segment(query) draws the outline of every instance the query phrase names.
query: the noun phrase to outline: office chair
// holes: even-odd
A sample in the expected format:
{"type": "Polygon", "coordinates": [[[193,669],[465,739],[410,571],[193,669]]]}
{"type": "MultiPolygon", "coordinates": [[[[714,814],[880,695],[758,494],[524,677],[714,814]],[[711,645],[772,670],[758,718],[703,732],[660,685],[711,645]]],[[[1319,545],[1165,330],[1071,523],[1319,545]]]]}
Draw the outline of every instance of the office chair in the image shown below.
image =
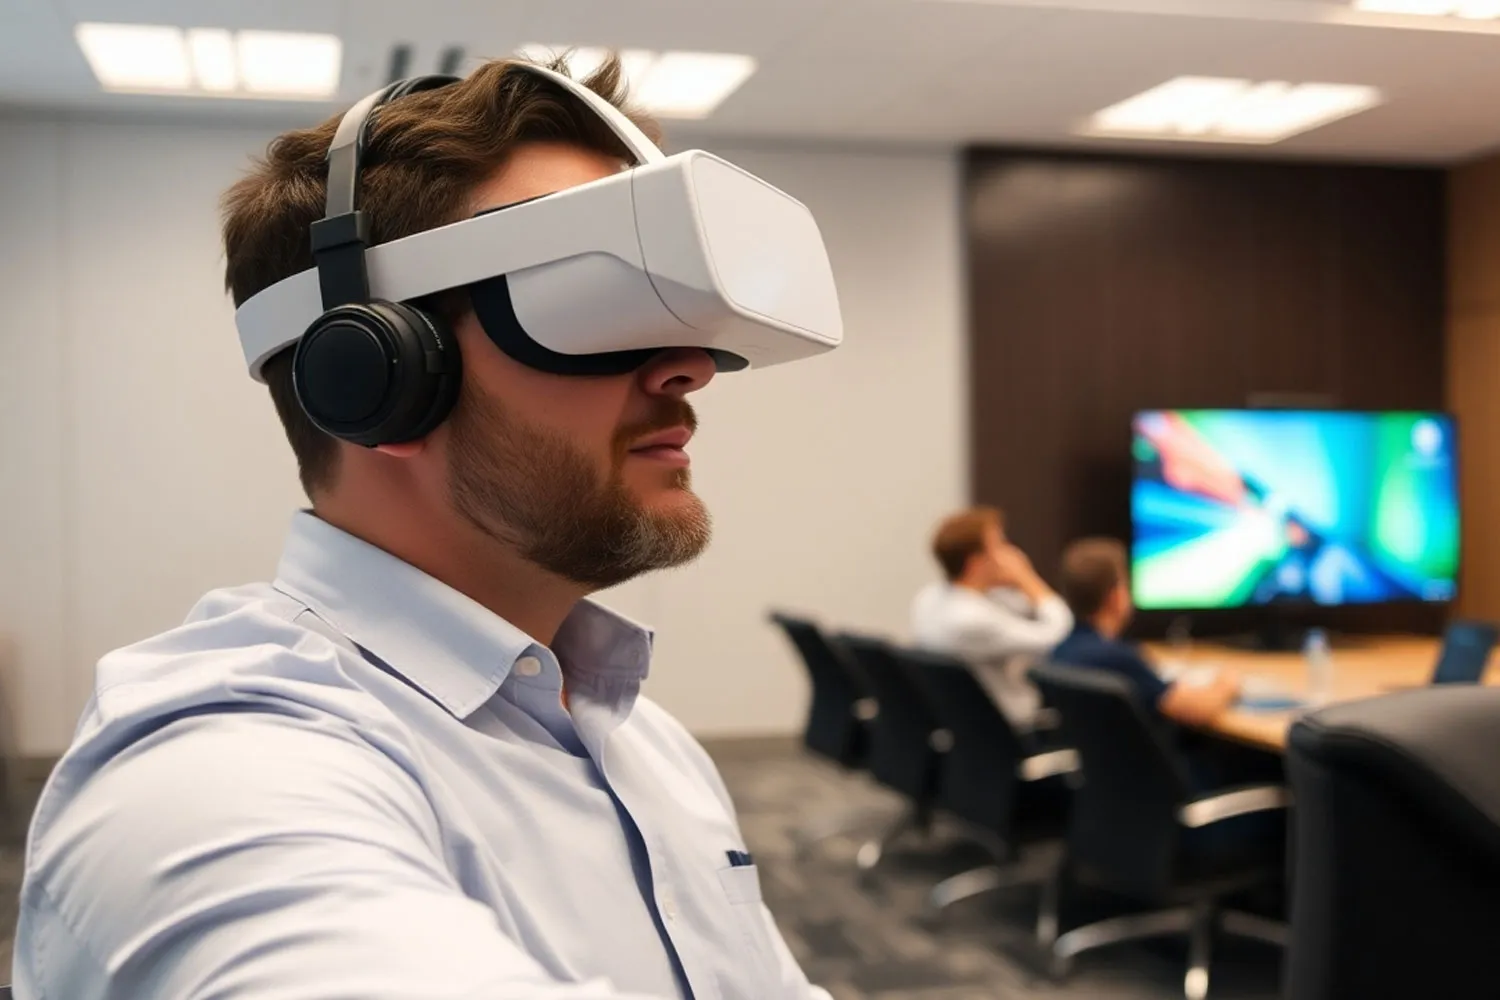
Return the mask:
{"type": "MultiPolygon", "coordinates": [[[[966,834],[990,851],[997,862],[946,878],[928,893],[930,914],[938,915],[953,904],[979,894],[1025,884],[1053,886],[1061,852],[1032,851],[1032,857],[1021,856],[1030,848],[1059,841],[1064,832],[1071,793],[1066,778],[1078,771],[1078,757],[1071,748],[1042,749],[1032,735],[1018,733],[965,663],[936,653],[898,648],[893,652],[927,698],[939,726],[951,734],[951,745],[943,760],[936,803],[944,813],[959,820],[966,834]]],[[[1044,892],[1037,928],[1038,937],[1049,941],[1056,935],[1056,893],[1044,892]]]]}
{"type": "MultiPolygon", "coordinates": [[[[797,651],[810,680],[812,696],[803,734],[803,745],[807,750],[849,772],[858,771],[865,767],[869,741],[869,727],[879,709],[867,683],[847,652],[832,645],[817,624],[809,620],[774,611],[769,619],[783,630],[797,651]]],[[[866,810],[822,818],[793,832],[797,855],[802,856],[817,844],[863,827],[871,820],[866,810]]]]}
{"type": "Polygon", "coordinates": [[[872,873],[889,847],[909,830],[929,831],[936,796],[941,760],[951,744],[951,735],[941,729],[923,695],[889,644],[880,639],[844,633],[835,637],[835,646],[847,650],[868,682],[879,709],[871,724],[867,769],[878,783],[904,796],[908,806],[883,833],[863,843],[855,858],[861,873],[872,873]]]}
{"type": "Polygon", "coordinates": [[[1189,966],[1184,979],[1184,995],[1191,1000],[1207,996],[1212,938],[1215,928],[1279,945],[1285,942],[1285,927],[1272,921],[1222,909],[1223,898],[1281,878],[1280,841],[1268,846],[1255,841],[1224,851],[1204,842],[1206,832],[1233,818],[1259,812],[1284,810],[1291,798],[1281,785],[1246,785],[1195,796],[1183,759],[1168,742],[1165,725],[1145,711],[1129,683],[1115,674],[1077,667],[1048,665],[1032,669],[1030,677],[1060,714],[1061,735],[1080,755],[1083,781],[1074,792],[1067,838],[1066,880],[1163,907],[1153,912],[1131,914],[1068,930],[1050,943],[1055,974],[1065,975],[1075,955],[1104,945],[1170,934],[1189,936],[1189,966]]]}
{"type": "Polygon", "coordinates": [[[1500,689],[1485,687],[1433,687],[1328,707],[1301,719],[1290,731],[1287,768],[1299,802],[1293,821],[1291,939],[1284,970],[1287,1000],[1404,1000],[1408,998],[1493,996],[1500,991],[1500,967],[1494,952],[1500,937],[1500,737],[1500,689]]]}
{"type": "Polygon", "coordinates": [[[832,646],[814,622],[774,611],[769,619],[782,629],[797,650],[810,680],[812,696],[803,736],[803,744],[810,751],[846,769],[857,769],[863,765],[868,743],[868,724],[875,716],[877,704],[868,691],[868,686],[846,654],[832,646]]]}

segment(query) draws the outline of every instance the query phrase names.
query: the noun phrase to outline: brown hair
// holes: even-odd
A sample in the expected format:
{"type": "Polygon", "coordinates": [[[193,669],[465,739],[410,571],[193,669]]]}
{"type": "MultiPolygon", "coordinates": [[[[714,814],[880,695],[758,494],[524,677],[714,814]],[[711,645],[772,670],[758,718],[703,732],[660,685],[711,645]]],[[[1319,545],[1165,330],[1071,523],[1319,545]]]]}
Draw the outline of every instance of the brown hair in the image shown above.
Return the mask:
{"type": "Polygon", "coordinates": [[[932,550],[948,580],[956,580],[963,575],[970,558],[984,550],[986,530],[991,527],[1003,532],[1004,520],[1002,511],[992,506],[976,506],[949,516],[940,524],[933,537],[932,550]]]}
{"type": "MultiPolygon", "coordinates": [[[[596,114],[540,75],[517,70],[513,60],[494,60],[453,85],[409,95],[381,108],[368,135],[360,177],[359,204],[371,220],[371,243],[385,242],[460,220],[468,213],[470,193],[520,144],[537,141],[565,142],[624,159],[627,150],[596,114]]],[[[222,208],[227,288],[236,306],[270,285],[313,266],[309,226],[323,216],[327,173],[325,155],[341,117],[337,115],[314,127],[285,133],[272,142],[263,158],[223,196],[222,208]]],[[[298,462],[299,477],[308,494],[331,485],[337,469],[337,442],[313,426],[295,399],[288,348],[268,361],[263,370],[272,398],[298,462]]],[[[613,57],[583,82],[629,116],[654,140],[659,133],[655,124],[627,107],[625,82],[618,60],[613,57]]],[[[464,298],[446,295],[422,304],[454,322],[468,306],[464,298]]],[[[549,64],[553,70],[567,72],[561,56],[549,64]]]]}
{"type": "Polygon", "coordinates": [[[1111,593],[1127,579],[1125,546],[1117,540],[1109,538],[1084,538],[1069,544],[1063,553],[1061,579],[1061,593],[1075,617],[1081,621],[1090,619],[1100,612],[1111,593]]]}

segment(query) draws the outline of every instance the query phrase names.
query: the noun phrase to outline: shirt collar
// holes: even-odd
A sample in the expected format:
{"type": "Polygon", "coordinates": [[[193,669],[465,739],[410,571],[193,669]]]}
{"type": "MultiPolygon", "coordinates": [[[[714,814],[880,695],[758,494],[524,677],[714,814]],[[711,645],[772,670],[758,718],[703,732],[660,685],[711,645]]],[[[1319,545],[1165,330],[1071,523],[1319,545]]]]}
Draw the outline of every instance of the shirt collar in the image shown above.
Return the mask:
{"type": "Polygon", "coordinates": [[[653,635],[649,630],[591,601],[581,601],[564,621],[550,651],[512,624],[456,590],[390,554],[302,510],[292,522],[273,586],[312,610],[328,624],[461,719],[469,715],[495,694],[522,655],[561,661],[569,683],[633,692],[647,676],[653,635]]]}

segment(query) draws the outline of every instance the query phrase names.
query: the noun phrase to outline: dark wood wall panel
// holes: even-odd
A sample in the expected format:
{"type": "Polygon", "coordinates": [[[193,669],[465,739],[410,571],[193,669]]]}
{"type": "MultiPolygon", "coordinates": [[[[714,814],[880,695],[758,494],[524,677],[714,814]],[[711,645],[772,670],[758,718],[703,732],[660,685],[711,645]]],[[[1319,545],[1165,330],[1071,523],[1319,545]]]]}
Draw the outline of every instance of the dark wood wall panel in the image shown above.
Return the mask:
{"type": "MultiPolygon", "coordinates": [[[[1006,508],[1012,534],[1050,577],[1067,540],[1087,533],[1128,536],[1129,417],[1136,409],[1160,406],[1237,407],[1268,396],[1320,399],[1331,405],[1359,408],[1441,408],[1444,403],[1445,202],[1443,174],[1434,170],[1175,159],[1113,158],[982,150],[969,153],[966,165],[966,231],[971,333],[972,480],[975,499],[1006,508]]],[[[1403,627],[1429,627],[1432,615],[1398,616],[1403,627]]],[[[1340,624],[1360,627],[1359,614],[1340,624]]]]}

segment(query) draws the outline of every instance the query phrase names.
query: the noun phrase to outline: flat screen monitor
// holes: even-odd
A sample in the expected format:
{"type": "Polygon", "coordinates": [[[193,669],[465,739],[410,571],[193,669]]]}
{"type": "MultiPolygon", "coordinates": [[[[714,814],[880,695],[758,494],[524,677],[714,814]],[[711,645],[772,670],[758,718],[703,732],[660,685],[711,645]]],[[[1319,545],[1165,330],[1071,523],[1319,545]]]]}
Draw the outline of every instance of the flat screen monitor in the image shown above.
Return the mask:
{"type": "Polygon", "coordinates": [[[1410,601],[1447,602],[1455,597],[1461,527],[1454,419],[1443,413],[1259,410],[1154,410],[1139,412],[1133,420],[1132,591],[1139,608],[1182,610],[1229,608],[1291,602],[1332,606],[1410,601]]]}

